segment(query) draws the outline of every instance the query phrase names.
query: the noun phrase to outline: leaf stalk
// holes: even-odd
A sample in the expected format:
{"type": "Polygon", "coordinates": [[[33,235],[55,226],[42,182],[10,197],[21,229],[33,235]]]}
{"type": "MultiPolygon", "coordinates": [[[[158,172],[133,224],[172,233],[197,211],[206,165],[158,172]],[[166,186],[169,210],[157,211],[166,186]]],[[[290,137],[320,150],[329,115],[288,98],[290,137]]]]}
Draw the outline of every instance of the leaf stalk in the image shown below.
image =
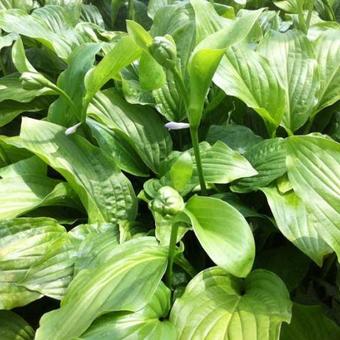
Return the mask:
{"type": "Polygon", "coordinates": [[[166,280],[167,286],[171,289],[172,289],[173,279],[173,267],[175,255],[176,245],[177,241],[177,237],[179,225],[176,222],[172,224],[168,252],[168,264],[166,272],[166,280]]]}

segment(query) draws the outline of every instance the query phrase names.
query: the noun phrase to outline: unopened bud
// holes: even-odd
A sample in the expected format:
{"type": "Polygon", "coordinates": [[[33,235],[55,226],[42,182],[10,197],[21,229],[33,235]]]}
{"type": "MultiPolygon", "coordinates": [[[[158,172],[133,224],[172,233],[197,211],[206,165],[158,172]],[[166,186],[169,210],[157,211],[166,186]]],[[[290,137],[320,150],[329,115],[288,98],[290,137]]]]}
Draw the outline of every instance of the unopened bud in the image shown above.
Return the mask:
{"type": "Polygon", "coordinates": [[[159,213],[164,216],[167,215],[174,215],[184,210],[185,205],[183,199],[179,193],[173,188],[168,186],[163,186],[165,187],[160,188],[155,198],[151,203],[151,209],[159,213]]]}
{"type": "Polygon", "coordinates": [[[157,62],[161,65],[165,67],[172,68],[176,65],[177,57],[177,52],[176,45],[171,36],[160,36],[154,38],[152,43],[149,47],[149,52],[157,62]]]}

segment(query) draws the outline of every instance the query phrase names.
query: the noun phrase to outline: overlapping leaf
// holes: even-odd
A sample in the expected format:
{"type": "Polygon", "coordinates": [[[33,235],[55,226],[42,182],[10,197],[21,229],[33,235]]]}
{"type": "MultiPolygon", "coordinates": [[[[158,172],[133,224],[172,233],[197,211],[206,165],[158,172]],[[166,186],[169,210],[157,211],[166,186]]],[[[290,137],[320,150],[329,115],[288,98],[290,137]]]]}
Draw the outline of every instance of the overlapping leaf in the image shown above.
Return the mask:
{"type": "Polygon", "coordinates": [[[288,292],[283,282],[273,273],[262,270],[257,270],[251,273],[244,281],[229,275],[219,267],[213,267],[200,273],[190,282],[181,298],[177,299],[171,312],[170,319],[175,325],[178,333],[178,340],[203,339],[245,340],[252,339],[270,340],[279,338],[281,323],[290,321],[291,315],[291,304],[288,292]]]}
{"type": "Polygon", "coordinates": [[[228,272],[238,277],[245,277],[251,270],[255,255],[255,245],[252,233],[248,224],[242,215],[237,210],[227,203],[216,198],[193,196],[186,205],[186,212],[192,223],[193,229],[202,246],[213,261],[228,272]]]}
{"type": "Polygon", "coordinates": [[[340,256],[340,189],[340,179],[339,175],[340,159],[340,145],[333,140],[320,136],[307,135],[290,137],[287,143],[287,159],[288,177],[296,193],[301,199],[307,210],[311,211],[315,218],[315,224],[319,233],[333,250],[340,256]]]}
{"type": "Polygon", "coordinates": [[[128,142],[136,151],[147,166],[152,170],[157,173],[159,170],[160,161],[164,160],[172,148],[172,144],[170,136],[157,115],[152,109],[141,106],[128,104],[124,101],[114,89],[108,89],[98,93],[87,111],[90,116],[101,122],[128,141],[128,142]]]}
{"type": "Polygon", "coordinates": [[[25,148],[34,153],[49,165],[62,174],[79,197],[87,211],[91,222],[109,222],[128,219],[133,220],[136,214],[136,198],[130,181],[120,172],[115,163],[98,149],[81,136],[66,136],[64,128],[58,125],[42,121],[24,118],[22,124],[20,136],[21,137],[10,139],[9,142],[19,147],[25,148]]]}
{"type": "Polygon", "coordinates": [[[62,301],[61,308],[44,315],[37,332],[36,339],[59,339],[77,337],[83,333],[97,317],[111,311],[137,311],[146,305],[156,290],[165,271],[167,259],[167,249],[159,246],[153,238],[141,238],[129,241],[113,249],[109,249],[96,256],[96,266],[80,271],[74,279],[62,301]]]}

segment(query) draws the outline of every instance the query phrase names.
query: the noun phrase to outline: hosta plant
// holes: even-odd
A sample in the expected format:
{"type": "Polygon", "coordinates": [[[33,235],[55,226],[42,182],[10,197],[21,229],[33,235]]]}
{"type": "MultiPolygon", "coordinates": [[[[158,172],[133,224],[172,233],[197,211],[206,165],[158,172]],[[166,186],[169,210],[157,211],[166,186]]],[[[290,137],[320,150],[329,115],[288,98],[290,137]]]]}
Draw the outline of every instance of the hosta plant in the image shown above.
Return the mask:
{"type": "Polygon", "coordinates": [[[340,2],[336,0],[221,0],[217,1],[195,0],[128,0],[0,0],[0,340],[47,340],[95,339],[204,340],[299,340],[340,339],[340,334],[340,2]]]}

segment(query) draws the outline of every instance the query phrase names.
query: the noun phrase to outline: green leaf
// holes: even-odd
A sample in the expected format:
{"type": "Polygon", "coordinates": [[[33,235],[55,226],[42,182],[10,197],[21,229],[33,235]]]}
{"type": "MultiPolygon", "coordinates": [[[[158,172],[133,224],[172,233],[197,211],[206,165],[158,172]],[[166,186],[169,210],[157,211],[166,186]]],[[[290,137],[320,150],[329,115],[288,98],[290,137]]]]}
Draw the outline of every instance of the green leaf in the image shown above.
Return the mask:
{"type": "Polygon", "coordinates": [[[130,20],[126,20],[127,31],[137,44],[137,45],[143,49],[147,49],[148,46],[152,44],[153,39],[151,35],[139,24],[137,22],[130,20]]]}
{"type": "Polygon", "coordinates": [[[0,12],[0,28],[9,33],[13,32],[22,35],[35,39],[42,44],[56,53],[61,59],[66,59],[71,52],[73,46],[72,42],[74,41],[75,37],[71,30],[65,30],[65,24],[66,20],[65,18],[66,12],[65,8],[54,6],[47,6],[42,9],[37,10],[33,13],[37,15],[29,15],[19,9],[12,9],[0,12]],[[52,17],[56,14],[58,15],[53,25],[48,25],[48,17],[52,17]],[[42,10],[45,16],[45,20],[41,18],[42,10]],[[58,24],[58,20],[62,28],[64,25],[64,30],[61,30],[58,24]]]}
{"type": "Polygon", "coordinates": [[[286,285],[290,292],[298,288],[306,276],[310,268],[310,259],[301,252],[292,244],[281,246],[274,246],[273,248],[261,250],[261,251],[256,257],[255,264],[255,268],[259,268],[268,270],[274,273],[280,277],[286,285]]]}
{"type": "Polygon", "coordinates": [[[28,149],[57,171],[63,175],[74,191],[78,194],[80,199],[87,211],[91,222],[113,222],[119,220],[133,220],[136,215],[136,198],[130,181],[120,172],[115,163],[98,149],[82,137],[76,135],[66,136],[64,128],[58,125],[47,122],[24,118],[22,123],[20,136],[9,140],[11,144],[28,149]]]}
{"type": "Polygon", "coordinates": [[[267,139],[260,142],[249,148],[244,155],[249,161],[258,173],[258,175],[241,179],[232,186],[232,191],[241,193],[253,191],[266,186],[279,177],[286,173],[286,144],[284,139],[280,138],[275,138],[273,139],[267,139]]]}
{"type": "MultiPolygon", "coordinates": [[[[221,141],[217,141],[212,147],[206,149],[201,152],[201,157],[205,181],[209,183],[226,184],[240,178],[253,176],[257,175],[257,172],[248,161],[248,160],[236,151],[233,150],[221,141]]],[[[194,183],[199,183],[198,178],[197,169],[195,165],[193,179],[194,183]]],[[[194,158],[193,160],[195,164],[194,158]]]]}
{"type": "Polygon", "coordinates": [[[53,95],[56,93],[49,88],[44,88],[37,90],[27,90],[22,87],[20,79],[18,74],[11,74],[0,79],[0,102],[12,100],[10,101],[16,101],[22,103],[27,103],[39,96],[48,95],[53,95]]]}
{"type": "Polygon", "coordinates": [[[81,270],[96,266],[96,261],[97,255],[105,251],[114,249],[119,243],[119,238],[120,238],[118,225],[107,223],[99,223],[101,224],[79,225],[70,231],[69,234],[71,241],[77,250],[77,256],[74,262],[74,275],[78,274],[81,270]]]}
{"type": "Polygon", "coordinates": [[[34,3],[33,0],[0,0],[0,10],[6,10],[14,8],[24,10],[22,11],[28,12],[34,7],[34,3]]]}
{"type": "Polygon", "coordinates": [[[98,144],[101,149],[109,154],[116,163],[120,169],[124,171],[132,174],[136,176],[146,177],[149,175],[149,171],[141,159],[138,154],[128,141],[123,137],[113,131],[109,129],[103,124],[99,123],[92,119],[87,119],[87,124],[90,128],[98,144]]]}
{"type": "Polygon", "coordinates": [[[91,101],[94,96],[101,88],[104,85],[111,79],[117,77],[117,76],[121,69],[127,66],[139,57],[141,53],[141,49],[139,48],[131,37],[125,36],[118,41],[114,46],[95,67],[88,71],[85,77],[85,86],[86,90],[85,103],[87,104],[91,101]]]}
{"type": "Polygon", "coordinates": [[[47,249],[45,254],[28,270],[24,279],[20,282],[20,286],[23,286],[30,291],[33,291],[52,298],[60,300],[64,295],[69,284],[73,277],[75,259],[81,255],[77,253],[69,238],[65,236],[65,237],[53,240],[55,241],[50,249],[47,249]]]}
{"type": "Polygon", "coordinates": [[[172,148],[172,144],[170,136],[168,132],[164,127],[162,122],[154,110],[150,108],[137,105],[132,105],[123,100],[114,89],[108,89],[98,93],[90,106],[88,110],[88,115],[105,125],[130,143],[131,147],[134,148],[146,165],[153,171],[157,173],[159,170],[160,162],[167,157],[172,148]]]}
{"type": "Polygon", "coordinates": [[[41,320],[36,336],[36,340],[47,339],[69,339],[80,336],[97,317],[108,312],[119,311],[137,311],[146,305],[156,290],[165,271],[167,260],[167,248],[160,247],[153,238],[139,238],[127,242],[110,250],[105,251],[96,258],[96,266],[80,271],[71,284],[62,302],[60,309],[45,314],[41,320]]]}
{"type": "Polygon", "coordinates": [[[204,103],[212,78],[223,55],[224,51],[223,49],[201,49],[196,52],[193,55],[190,59],[188,67],[189,81],[189,89],[190,87],[189,98],[188,116],[191,126],[199,126],[202,115],[204,103]]]}
{"type": "MultiPolygon", "coordinates": [[[[42,293],[30,289],[25,286],[25,279],[28,272],[43,259],[48,260],[45,256],[48,252],[52,250],[58,242],[58,239],[64,239],[67,235],[66,230],[52,219],[44,218],[21,218],[9,220],[0,221],[0,251],[1,255],[0,264],[0,309],[10,309],[15,307],[24,305],[41,297],[42,293]]],[[[45,266],[48,273],[49,262],[45,266]]],[[[56,279],[55,284],[61,283],[56,279]]]]}
{"type": "Polygon", "coordinates": [[[247,149],[256,144],[260,142],[262,138],[254,133],[254,132],[245,126],[241,125],[232,124],[227,126],[214,125],[210,126],[206,139],[210,143],[214,143],[218,141],[222,141],[224,143],[229,147],[234,150],[238,151],[240,154],[244,154],[247,149]]]}
{"type": "Polygon", "coordinates": [[[181,298],[176,300],[169,319],[175,324],[179,340],[202,339],[217,339],[240,340],[254,339],[270,340],[279,338],[281,323],[290,321],[291,315],[291,304],[288,292],[283,282],[273,273],[262,270],[253,271],[245,280],[238,279],[225,273],[221,268],[214,267],[201,272],[190,282],[181,298]]]}
{"type": "Polygon", "coordinates": [[[176,340],[176,330],[173,324],[167,320],[161,320],[161,318],[166,318],[170,309],[170,290],[161,282],[150,302],[142,309],[134,313],[125,313],[122,315],[118,313],[111,313],[98,318],[84,334],[79,338],[83,340],[107,340],[112,339],[121,340],[129,338],[129,337],[138,339],[153,340],[165,339],[170,340],[176,340]]]}
{"type": "Polygon", "coordinates": [[[86,74],[93,65],[95,60],[95,57],[101,48],[101,44],[96,44],[92,43],[90,44],[84,44],[78,47],[73,51],[68,60],[68,68],[63,72],[61,74],[58,79],[57,86],[63,90],[70,97],[74,104],[74,107],[70,103],[64,96],[60,96],[52,105],[49,109],[48,120],[54,123],[68,127],[73,125],[81,119],[82,105],[82,99],[85,94],[84,78],[86,74]]]}
{"type": "Polygon", "coordinates": [[[177,54],[181,61],[182,70],[185,70],[191,53],[195,45],[195,20],[192,8],[189,4],[177,2],[172,5],[160,8],[155,15],[153,23],[150,32],[152,36],[164,36],[167,34],[171,35],[176,44],[177,54]]]}
{"type": "Polygon", "coordinates": [[[27,59],[23,43],[21,38],[19,37],[13,45],[12,50],[12,59],[13,63],[18,71],[19,72],[21,73],[26,72],[37,72],[37,71],[33,66],[27,59]]]}
{"type": "Polygon", "coordinates": [[[34,332],[31,326],[27,322],[14,312],[10,311],[6,311],[2,310],[4,311],[0,311],[0,338],[3,340],[14,340],[12,339],[21,340],[33,340],[34,336],[34,332]]]}
{"type": "Polygon", "coordinates": [[[232,21],[224,27],[214,33],[211,31],[207,37],[200,42],[195,48],[194,53],[199,50],[208,48],[211,49],[225,49],[234,45],[242,42],[249,34],[256,23],[264,9],[260,9],[255,11],[251,11],[248,13],[232,21]]]}
{"type": "Polygon", "coordinates": [[[13,41],[15,41],[18,37],[19,36],[15,33],[11,33],[9,34],[0,36],[0,52],[4,47],[8,47],[12,45],[13,41]]]}
{"type": "Polygon", "coordinates": [[[318,339],[336,340],[340,338],[340,327],[333,321],[326,316],[321,306],[305,305],[294,303],[293,308],[292,322],[288,325],[283,325],[282,329],[281,340],[320,340],[318,339]]]}
{"type": "Polygon", "coordinates": [[[237,97],[241,100],[248,106],[254,109],[267,123],[269,132],[271,132],[280,124],[285,108],[285,97],[283,89],[277,78],[273,72],[269,62],[263,57],[248,47],[244,46],[239,46],[230,48],[222,60],[213,80],[215,84],[219,87],[228,95],[237,97]]]}
{"type": "Polygon", "coordinates": [[[340,62],[338,56],[340,53],[340,42],[338,38],[340,33],[340,29],[330,29],[322,32],[314,43],[316,58],[318,62],[318,67],[320,78],[320,91],[318,95],[319,102],[316,109],[317,113],[326,107],[331,105],[340,100],[340,62]]]}
{"type": "Polygon", "coordinates": [[[289,137],[287,144],[287,162],[288,176],[295,192],[302,200],[308,211],[312,212],[315,218],[315,225],[318,229],[319,233],[328,244],[337,254],[338,258],[340,257],[340,176],[339,170],[340,164],[340,144],[330,139],[319,136],[308,135],[289,137]]]}
{"type": "Polygon", "coordinates": [[[323,239],[322,235],[322,231],[318,225],[318,221],[314,217],[313,211],[308,210],[299,197],[292,190],[285,194],[280,194],[279,190],[275,187],[262,188],[262,190],[266,196],[270,207],[278,227],[285,237],[320,266],[322,266],[324,256],[331,253],[332,250],[323,239]]]}
{"type": "Polygon", "coordinates": [[[139,79],[142,89],[148,90],[152,90],[157,89],[161,87],[165,84],[166,80],[166,76],[164,71],[161,65],[147,52],[143,51],[140,59],[139,68],[139,79]]]}
{"type": "Polygon", "coordinates": [[[195,196],[188,201],[185,210],[191,221],[195,233],[202,246],[209,256],[216,264],[235,276],[240,277],[244,277],[248,275],[253,265],[255,254],[255,245],[253,236],[250,227],[242,215],[237,210],[227,203],[216,198],[195,196]]]}
{"type": "Polygon", "coordinates": [[[48,178],[46,174],[47,170],[45,164],[37,158],[33,157],[18,162],[0,169],[0,220],[3,219],[13,218],[28,212],[40,206],[55,205],[74,206],[73,197],[72,192],[65,182],[58,180],[48,178]]]}
{"type": "Polygon", "coordinates": [[[27,103],[23,103],[10,100],[6,100],[1,102],[0,109],[0,127],[4,126],[9,123],[13,120],[19,115],[25,112],[38,112],[48,108],[54,97],[46,96],[41,96],[43,97],[38,97],[27,103]]]}
{"type": "Polygon", "coordinates": [[[279,8],[287,12],[297,14],[301,12],[302,12],[305,0],[277,0],[279,1],[274,1],[274,4],[279,8]]]}
{"type": "Polygon", "coordinates": [[[192,177],[193,173],[193,160],[190,154],[188,153],[183,153],[175,162],[172,166],[169,172],[169,176],[171,181],[172,186],[178,191],[180,192],[184,191],[187,185],[190,181],[192,177]]]}
{"type": "Polygon", "coordinates": [[[190,3],[193,8],[195,16],[196,39],[196,43],[198,43],[208,36],[218,31],[225,25],[226,26],[230,23],[217,13],[215,9],[213,4],[207,1],[201,0],[190,0],[190,3]]]}
{"type": "Polygon", "coordinates": [[[150,0],[148,3],[148,14],[150,18],[154,19],[154,17],[158,10],[162,9],[162,8],[172,4],[175,3],[176,0],[150,0]]]}
{"type": "Polygon", "coordinates": [[[312,114],[316,103],[320,84],[316,61],[312,45],[305,35],[302,32],[292,30],[283,33],[272,31],[262,40],[258,50],[269,61],[272,71],[280,81],[284,88],[286,103],[281,125],[290,131],[294,132],[304,124],[312,114]]]}
{"type": "Polygon", "coordinates": [[[153,90],[152,94],[155,107],[159,113],[163,115],[168,121],[174,121],[176,122],[181,121],[186,118],[186,114],[181,94],[179,92],[176,86],[173,75],[168,70],[167,75],[167,80],[166,84],[159,89],[153,90]]]}

